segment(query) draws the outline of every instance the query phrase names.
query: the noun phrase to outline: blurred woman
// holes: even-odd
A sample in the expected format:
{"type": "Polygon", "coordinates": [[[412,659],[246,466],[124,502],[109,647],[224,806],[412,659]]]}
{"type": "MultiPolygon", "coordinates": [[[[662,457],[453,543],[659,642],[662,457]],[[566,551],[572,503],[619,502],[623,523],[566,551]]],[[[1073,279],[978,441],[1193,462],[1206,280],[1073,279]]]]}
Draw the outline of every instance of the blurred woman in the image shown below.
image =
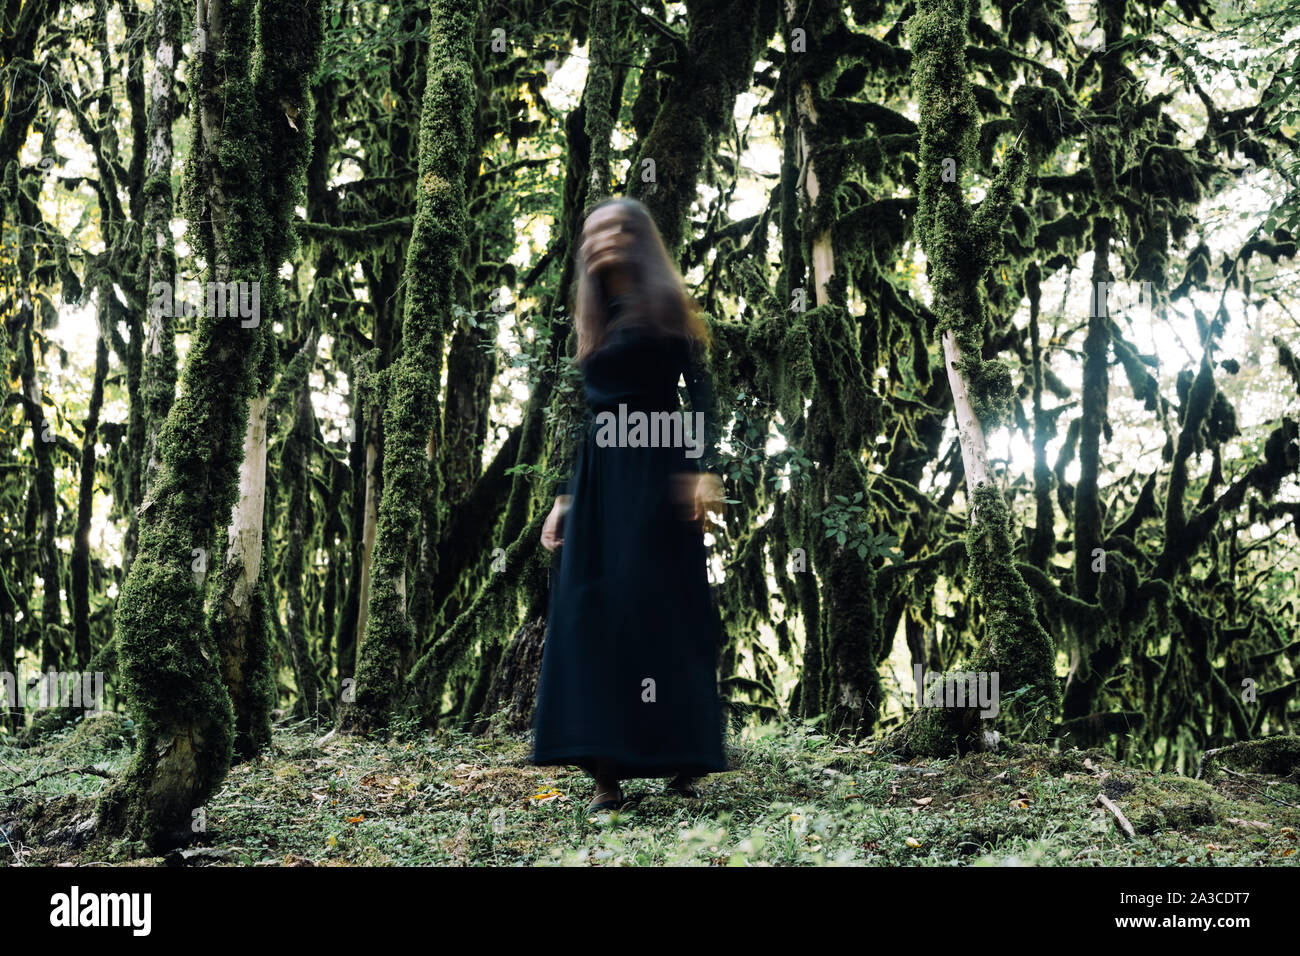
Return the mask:
{"type": "Polygon", "coordinates": [[[722,479],[709,471],[717,457],[713,389],[705,364],[709,334],[646,208],[634,199],[616,198],[598,204],[587,215],[580,240],[573,309],[588,418],[567,486],[557,497],[542,532],[542,545],[560,552],[554,575],[534,724],[534,764],[578,765],[596,778],[591,810],[617,809],[625,804],[621,779],[669,776],[669,791],[695,797],[694,779],[725,768],[721,712],[716,686],[719,622],[709,589],[703,533],[707,514],[723,510],[722,479]],[[693,411],[678,429],[665,424],[680,413],[676,384],[684,375],[693,411]],[[637,434],[637,411],[652,425],[637,434]]]}

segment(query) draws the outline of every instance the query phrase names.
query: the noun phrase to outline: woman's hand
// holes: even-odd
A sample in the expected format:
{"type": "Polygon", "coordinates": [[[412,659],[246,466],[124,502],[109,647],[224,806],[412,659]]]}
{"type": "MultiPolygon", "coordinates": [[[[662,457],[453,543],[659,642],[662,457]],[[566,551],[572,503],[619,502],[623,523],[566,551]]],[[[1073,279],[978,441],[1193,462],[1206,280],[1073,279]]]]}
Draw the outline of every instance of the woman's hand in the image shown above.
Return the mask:
{"type": "Polygon", "coordinates": [[[558,496],[544,524],[541,535],[541,543],[546,550],[551,551],[563,544],[563,528],[565,516],[571,505],[571,496],[567,495],[558,496]]]}
{"type": "Polygon", "coordinates": [[[725,496],[721,477],[711,473],[682,473],[676,476],[678,501],[682,509],[683,518],[697,525],[698,529],[702,534],[706,527],[708,514],[713,513],[720,516],[725,510],[725,496]]]}
{"type": "Polygon", "coordinates": [[[712,513],[716,515],[720,525],[725,511],[725,495],[721,478],[717,475],[712,473],[701,473],[697,482],[695,494],[696,513],[701,532],[705,530],[708,514],[712,513]]]}

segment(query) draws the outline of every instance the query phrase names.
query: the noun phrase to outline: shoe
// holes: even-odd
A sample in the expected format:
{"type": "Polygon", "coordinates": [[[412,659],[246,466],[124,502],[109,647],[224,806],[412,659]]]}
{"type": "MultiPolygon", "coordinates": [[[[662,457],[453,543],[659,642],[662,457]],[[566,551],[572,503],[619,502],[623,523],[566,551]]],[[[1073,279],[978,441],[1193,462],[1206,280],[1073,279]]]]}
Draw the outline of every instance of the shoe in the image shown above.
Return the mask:
{"type": "Polygon", "coordinates": [[[666,784],[665,791],[682,797],[695,799],[700,797],[699,792],[693,786],[694,778],[684,774],[678,774],[666,784]]]}
{"type": "Polygon", "coordinates": [[[620,810],[628,801],[621,788],[618,788],[617,797],[599,801],[593,800],[586,809],[586,813],[591,813],[620,810]]]}

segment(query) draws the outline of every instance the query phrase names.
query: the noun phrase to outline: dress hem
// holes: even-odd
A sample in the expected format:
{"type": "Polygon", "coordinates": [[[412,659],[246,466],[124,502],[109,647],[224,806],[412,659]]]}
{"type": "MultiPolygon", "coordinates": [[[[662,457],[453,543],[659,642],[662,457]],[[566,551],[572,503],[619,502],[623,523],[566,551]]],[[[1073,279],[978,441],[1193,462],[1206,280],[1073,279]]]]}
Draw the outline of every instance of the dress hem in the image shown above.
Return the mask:
{"type": "Polygon", "coordinates": [[[581,746],[531,754],[529,760],[531,764],[539,766],[577,766],[585,770],[597,760],[608,761],[614,764],[617,776],[621,779],[631,779],[645,777],[670,777],[680,773],[697,776],[728,771],[725,759],[721,762],[709,759],[701,759],[698,755],[678,758],[668,758],[651,762],[595,747],[581,746]]]}

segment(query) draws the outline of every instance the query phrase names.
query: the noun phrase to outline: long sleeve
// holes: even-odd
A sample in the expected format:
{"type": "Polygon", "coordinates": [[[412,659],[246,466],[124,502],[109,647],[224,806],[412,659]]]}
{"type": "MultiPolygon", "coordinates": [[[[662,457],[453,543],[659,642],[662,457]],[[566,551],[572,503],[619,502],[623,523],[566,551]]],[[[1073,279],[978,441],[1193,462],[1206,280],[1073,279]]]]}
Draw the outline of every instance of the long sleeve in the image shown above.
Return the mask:
{"type": "MultiPolygon", "coordinates": [[[[690,401],[691,413],[703,413],[704,431],[704,450],[699,462],[702,471],[719,471],[720,462],[717,448],[720,430],[716,408],[716,400],[713,379],[708,367],[703,347],[697,342],[691,341],[683,373],[690,401]]],[[[692,417],[692,424],[699,419],[692,417]]]]}

